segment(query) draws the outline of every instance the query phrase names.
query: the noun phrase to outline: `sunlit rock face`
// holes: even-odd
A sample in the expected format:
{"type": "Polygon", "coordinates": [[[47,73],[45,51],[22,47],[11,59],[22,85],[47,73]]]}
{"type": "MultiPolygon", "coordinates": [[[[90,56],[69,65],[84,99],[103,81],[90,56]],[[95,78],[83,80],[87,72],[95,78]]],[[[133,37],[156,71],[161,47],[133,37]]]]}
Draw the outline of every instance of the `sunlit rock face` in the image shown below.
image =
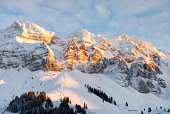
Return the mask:
{"type": "Polygon", "coordinates": [[[152,64],[154,67],[153,62],[154,62],[153,59],[154,59],[153,56],[155,55],[160,58],[162,55],[162,53],[157,50],[151,43],[145,42],[144,42],[140,40],[136,37],[132,37],[131,35],[131,37],[125,34],[126,35],[121,35],[117,37],[113,40],[114,44],[114,46],[118,49],[119,53],[120,56],[123,57],[124,60],[128,63],[130,63],[136,60],[141,57],[145,58],[144,59],[147,63],[148,64],[152,64]]]}
{"type": "MultiPolygon", "coordinates": [[[[122,57],[127,63],[128,64],[130,63],[131,65],[129,71],[129,81],[131,86],[136,89],[140,92],[145,93],[153,92],[154,93],[159,94],[163,91],[161,91],[161,87],[166,87],[166,85],[164,82],[163,86],[160,86],[159,82],[158,84],[158,79],[157,75],[162,74],[161,67],[164,63],[161,57],[163,54],[156,49],[151,43],[145,42],[142,41],[135,37],[130,37],[127,35],[121,35],[116,38],[116,39],[112,40],[116,42],[114,46],[118,49],[119,53],[118,55],[122,57]]],[[[164,81],[160,76],[159,80],[160,79],[164,81]]]]}
{"type": "Polygon", "coordinates": [[[65,70],[70,69],[76,68],[80,67],[85,66],[90,63],[91,64],[96,65],[98,61],[104,57],[101,51],[97,46],[95,43],[95,39],[96,37],[95,35],[91,33],[86,30],[82,29],[82,30],[77,31],[65,37],[63,37],[64,40],[68,40],[69,41],[67,45],[64,49],[63,56],[63,60],[61,64],[61,68],[65,70]]]}
{"type": "Polygon", "coordinates": [[[55,58],[55,56],[52,50],[47,46],[48,52],[47,51],[48,55],[43,59],[42,64],[42,66],[46,69],[44,70],[51,71],[61,71],[60,65],[58,63],[55,58]]]}
{"type": "Polygon", "coordinates": [[[83,41],[76,41],[76,36],[68,45],[66,49],[64,51],[64,55],[63,53],[64,59],[62,65],[61,64],[62,69],[66,69],[65,70],[69,69],[73,69],[74,65],[75,67],[82,66],[83,66],[90,62],[91,63],[94,65],[101,59],[103,58],[103,56],[101,52],[99,51],[101,50],[95,49],[95,47],[91,45],[92,46],[88,46],[87,50],[86,48],[85,41],[81,40],[83,41]]]}
{"type": "Polygon", "coordinates": [[[46,30],[32,23],[25,21],[16,21],[10,26],[0,31],[0,37],[1,41],[0,50],[0,68],[4,69],[15,68],[27,68],[32,71],[41,70],[53,70],[60,71],[60,67],[58,63],[55,59],[55,57],[53,51],[46,45],[51,41],[51,37],[55,34],[54,33],[46,31],[46,30]]]}
{"type": "Polygon", "coordinates": [[[83,65],[87,63],[88,61],[89,54],[88,56],[87,51],[87,49],[86,51],[85,45],[83,41],[82,42],[78,42],[80,43],[78,44],[75,37],[67,46],[64,51],[64,55],[63,53],[64,58],[61,66],[62,68],[62,69],[66,70],[68,69],[72,69],[75,64],[81,64],[83,65]]]}
{"type": "Polygon", "coordinates": [[[43,60],[43,68],[44,66],[45,70],[50,71],[61,71],[60,65],[58,63],[54,58],[48,57],[44,59],[43,60]]]}
{"type": "Polygon", "coordinates": [[[49,44],[51,42],[51,38],[55,35],[55,33],[48,31],[47,31],[43,28],[39,26],[34,24],[27,21],[15,21],[11,26],[6,29],[10,32],[10,36],[8,37],[13,37],[17,36],[23,39],[27,39],[31,40],[42,41],[46,43],[47,44],[49,44]]]}

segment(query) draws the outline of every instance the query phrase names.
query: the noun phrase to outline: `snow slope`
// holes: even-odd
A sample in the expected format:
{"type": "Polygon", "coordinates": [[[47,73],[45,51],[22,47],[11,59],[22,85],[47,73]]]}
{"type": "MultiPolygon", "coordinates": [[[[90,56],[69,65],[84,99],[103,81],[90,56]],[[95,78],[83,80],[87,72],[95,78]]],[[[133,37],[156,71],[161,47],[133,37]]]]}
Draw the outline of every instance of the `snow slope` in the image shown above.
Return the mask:
{"type": "Polygon", "coordinates": [[[69,96],[71,100],[73,105],[77,104],[81,104],[83,107],[83,103],[86,102],[88,106],[88,113],[92,113],[101,114],[105,113],[110,114],[134,114],[138,113],[145,108],[151,107],[153,110],[161,106],[168,109],[170,105],[170,101],[163,99],[159,98],[152,94],[143,94],[138,92],[130,87],[126,88],[122,87],[110,79],[106,76],[97,74],[90,74],[92,75],[82,73],[76,70],[72,71],[64,72],[49,71],[49,72],[38,71],[32,72],[26,69],[22,69],[18,71],[11,69],[9,70],[0,70],[0,77],[5,83],[0,83],[0,91],[4,93],[0,95],[0,112],[3,112],[6,106],[8,105],[9,101],[17,95],[20,96],[23,92],[32,91],[46,91],[48,95],[54,102],[65,96],[69,96]],[[112,96],[115,101],[117,102],[117,106],[102,101],[102,99],[93,94],[87,92],[87,88],[83,85],[88,84],[91,86],[104,91],[108,96],[112,96]],[[129,106],[127,107],[125,106],[125,102],[128,102],[129,106]],[[133,111],[127,111],[129,110],[135,110],[133,111]]]}

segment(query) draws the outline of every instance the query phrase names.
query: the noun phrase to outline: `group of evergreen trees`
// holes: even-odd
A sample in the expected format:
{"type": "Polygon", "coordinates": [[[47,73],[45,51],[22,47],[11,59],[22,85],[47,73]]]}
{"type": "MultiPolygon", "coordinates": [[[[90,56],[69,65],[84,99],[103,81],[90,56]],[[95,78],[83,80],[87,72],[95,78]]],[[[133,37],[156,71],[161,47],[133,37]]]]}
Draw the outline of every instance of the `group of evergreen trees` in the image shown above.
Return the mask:
{"type": "Polygon", "coordinates": [[[37,96],[34,91],[30,91],[30,92],[22,94],[20,97],[16,96],[15,99],[12,100],[6,109],[6,111],[9,111],[14,113],[29,114],[78,114],[76,113],[86,114],[86,110],[85,109],[87,108],[87,104],[84,103],[84,108],[83,108],[79,105],[76,104],[75,109],[72,108],[68,105],[71,104],[71,100],[69,100],[69,97],[65,97],[62,99],[60,104],[59,107],[53,107],[53,104],[50,98],[51,97],[47,97],[45,92],[44,91],[39,93],[39,95],[37,91],[37,96]]]}
{"type": "MultiPolygon", "coordinates": [[[[148,111],[147,109],[148,113],[152,112],[152,111],[151,107],[148,107],[148,111]]],[[[166,112],[170,112],[170,109],[169,108],[167,109],[164,108],[165,113],[166,112]]],[[[160,105],[160,109],[163,109],[162,105],[161,107],[160,105]]],[[[143,110],[142,112],[141,110],[141,114],[144,114],[143,110]]],[[[158,109],[156,106],[156,111],[158,109]]],[[[145,107],[144,110],[145,112],[145,107]]],[[[158,112],[158,114],[159,114],[159,113],[158,112]]]]}
{"type": "Polygon", "coordinates": [[[46,96],[46,93],[44,91],[39,93],[39,94],[36,95],[35,92],[31,91],[30,92],[22,94],[20,97],[20,98],[17,96],[11,101],[6,110],[11,112],[18,113],[16,112],[25,113],[33,112],[31,113],[37,112],[37,113],[42,111],[43,109],[44,111],[44,107],[41,105],[45,104],[45,108],[48,109],[52,108],[53,106],[53,104],[50,98],[46,96]]]}
{"type": "Polygon", "coordinates": [[[62,110],[55,114],[78,114],[76,113],[86,114],[86,112],[85,108],[83,108],[79,105],[76,104],[75,109],[76,109],[74,112],[73,108],[71,108],[70,109],[69,104],[71,104],[71,99],[70,101],[69,97],[63,97],[65,98],[61,99],[61,103],[58,109],[62,110]]]}
{"type": "Polygon", "coordinates": [[[88,92],[92,93],[96,95],[102,99],[103,99],[103,103],[105,101],[110,103],[114,103],[116,106],[116,102],[115,100],[114,102],[112,97],[108,97],[108,95],[102,91],[97,89],[85,84],[86,88],[87,86],[88,92]]]}
{"type": "MultiPolygon", "coordinates": [[[[87,87],[88,91],[88,92],[92,93],[96,95],[102,99],[103,99],[103,103],[105,101],[115,105],[117,105],[116,101],[115,100],[114,101],[112,97],[108,97],[108,95],[101,90],[94,88],[89,85],[86,85],[85,83],[85,87],[87,87]]],[[[128,107],[128,103],[126,101],[125,105],[128,107]]]]}
{"type": "MultiPolygon", "coordinates": [[[[87,109],[87,105],[88,104],[84,103],[84,107],[83,109],[80,105],[76,104],[75,109],[76,107],[75,113],[87,114],[86,113],[85,109],[87,109]]],[[[69,104],[71,104],[71,100],[69,100],[69,97],[65,97],[62,99],[61,100],[62,103],[59,105],[66,105],[66,107],[69,107],[68,103],[69,104]]],[[[72,108],[71,109],[72,111],[72,108]]],[[[65,114],[65,113],[64,112],[64,114],[65,114]]]]}

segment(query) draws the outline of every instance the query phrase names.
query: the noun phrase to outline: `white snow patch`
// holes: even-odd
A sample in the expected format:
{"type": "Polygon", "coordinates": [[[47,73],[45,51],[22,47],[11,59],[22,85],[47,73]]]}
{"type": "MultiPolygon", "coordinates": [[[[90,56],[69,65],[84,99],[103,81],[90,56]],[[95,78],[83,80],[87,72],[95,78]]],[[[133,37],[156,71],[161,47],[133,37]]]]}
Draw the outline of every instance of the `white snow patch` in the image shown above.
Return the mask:
{"type": "Polygon", "coordinates": [[[21,38],[20,37],[16,37],[16,41],[20,43],[42,43],[42,41],[33,40],[21,38]]]}
{"type": "Polygon", "coordinates": [[[0,85],[5,83],[7,83],[2,80],[0,80],[0,85]]]}

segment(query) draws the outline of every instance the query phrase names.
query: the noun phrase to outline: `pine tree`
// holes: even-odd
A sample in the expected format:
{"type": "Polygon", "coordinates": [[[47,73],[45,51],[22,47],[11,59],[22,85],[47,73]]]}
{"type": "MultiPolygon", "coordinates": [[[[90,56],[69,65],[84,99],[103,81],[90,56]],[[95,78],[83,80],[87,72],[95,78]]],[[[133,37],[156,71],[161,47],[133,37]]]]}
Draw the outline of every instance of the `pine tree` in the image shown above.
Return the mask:
{"type": "Polygon", "coordinates": [[[126,101],[126,105],[128,108],[128,103],[126,101]]]}
{"type": "Polygon", "coordinates": [[[167,112],[170,112],[170,110],[169,108],[167,112]]]}
{"type": "Polygon", "coordinates": [[[86,108],[86,105],[84,101],[84,108],[86,108]]]}
{"type": "Polygon", "coordinates": [[[150,107],[148,109],[148,113],[150,113],[152,111],[150,107]]]}
{"type": "Polygon", "coordinates": [[[115,99],[113,103],[115,105],[117,105],[115,99]]]}
{"type": "Polygon", "coordinates": [[[165,107],[164,110],[165,111],[166,111],[165,107]]]}
{"type": "Polygon", "coordinates": [[[110,101],[111,104],[113,100],[112,96],[109,101],[110,101]]]}

